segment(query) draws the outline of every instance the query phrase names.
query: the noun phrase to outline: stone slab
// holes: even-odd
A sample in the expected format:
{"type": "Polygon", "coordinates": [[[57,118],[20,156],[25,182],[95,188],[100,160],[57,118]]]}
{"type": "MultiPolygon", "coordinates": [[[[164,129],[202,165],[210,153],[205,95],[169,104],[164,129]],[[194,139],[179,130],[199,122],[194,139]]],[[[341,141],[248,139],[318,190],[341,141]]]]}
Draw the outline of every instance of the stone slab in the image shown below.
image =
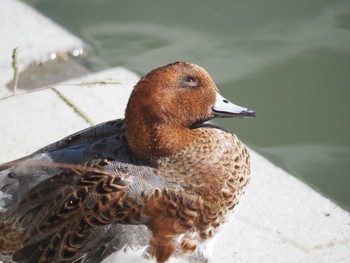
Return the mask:
{"type": "MultiPolygon", "coordinates": [[[[350,262],[350,214],[291,175],[279,168],[251,149],[252,161],[252,177],[250,185],[240,207],[218,242],[214,250],[214,257],[213,262],[314,262],[350,262]]],[[[8,161],[30,153],[47,144],[89,126],[82,118],[78,115],[50,89],[12,97],[0,101],[0,162],[8,161]]],[[[82,78],[67,81],[68,85],[60,85],[55,87],[78,107],[95,123],[122,117],[126,103],[133,86],[139,78],[134,73],[122,68],[115,68],[82,78]],[[82,86],[76,85],[85,82],[97,81],[111,78],[122,81],[122,84],[82,86]]]]}

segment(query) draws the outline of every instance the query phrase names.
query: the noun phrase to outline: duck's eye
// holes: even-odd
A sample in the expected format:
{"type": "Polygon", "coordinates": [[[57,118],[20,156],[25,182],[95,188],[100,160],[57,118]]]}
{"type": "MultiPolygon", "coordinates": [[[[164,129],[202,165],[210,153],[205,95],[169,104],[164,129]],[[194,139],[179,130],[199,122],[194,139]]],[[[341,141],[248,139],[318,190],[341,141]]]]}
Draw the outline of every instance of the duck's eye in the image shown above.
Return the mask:
{"type": "Polygon", "coordinates": [[[198,81],[195,77],[189,76],[187,76],[183,78],[182,82],[182,86],[185,87],[193,87],[198,85],[198,81]]]}

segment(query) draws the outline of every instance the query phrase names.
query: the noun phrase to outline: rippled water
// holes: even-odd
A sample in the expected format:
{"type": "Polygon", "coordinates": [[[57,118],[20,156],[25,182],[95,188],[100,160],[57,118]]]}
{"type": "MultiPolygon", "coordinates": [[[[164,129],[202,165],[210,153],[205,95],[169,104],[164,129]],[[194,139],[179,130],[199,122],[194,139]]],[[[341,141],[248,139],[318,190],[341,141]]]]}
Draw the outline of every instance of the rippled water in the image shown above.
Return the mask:
{"type": "Polygon", "coordinates": [[[249,145],[285,169],[306,182],[350,211],[350,43],[350,1],[328,0],[288,1],[284,0],[252,1],[137,1],[89,0],[30,0],[30,4],[88,42],[107,67],[122,65],[142,74],[157,66],[180,60],[190,61],[201,65],[209,71],[224,95],[238,104],[256,109],[259,118],[246,120],[219,120],[219,122],[232,130],[249,145]]]}

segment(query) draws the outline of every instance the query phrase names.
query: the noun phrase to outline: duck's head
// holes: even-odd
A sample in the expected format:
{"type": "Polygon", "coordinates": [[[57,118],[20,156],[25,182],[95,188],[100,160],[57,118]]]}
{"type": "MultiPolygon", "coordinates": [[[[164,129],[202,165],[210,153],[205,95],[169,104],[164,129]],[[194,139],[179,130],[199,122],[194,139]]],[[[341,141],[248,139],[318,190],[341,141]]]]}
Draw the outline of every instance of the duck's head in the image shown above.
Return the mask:
{"type": "Polygon", "coordinates": [[[125,114],[127,137],[130,146],[134,154],[144,157],[144,155],[164,155],[173,153],[180,149],[184,145],[192,140],[190,131],[193,127],[210,119],[217,117],[255,117],[255,111],[238,106],[230,102],[219,94],[218,90],[211,76],[202,68],[194,64],[183,62],[177,62],[165,66],[154,69],[140,80],[135,87],[130,97],[125,114]]]}

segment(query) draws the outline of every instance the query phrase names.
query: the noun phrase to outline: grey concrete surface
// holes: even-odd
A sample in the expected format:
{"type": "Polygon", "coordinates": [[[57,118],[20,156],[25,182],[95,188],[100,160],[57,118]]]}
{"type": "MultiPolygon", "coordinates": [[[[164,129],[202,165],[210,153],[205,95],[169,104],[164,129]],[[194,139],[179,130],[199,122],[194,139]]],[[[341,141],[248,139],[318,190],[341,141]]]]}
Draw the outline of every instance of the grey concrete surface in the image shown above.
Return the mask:
{"type": "MultiPolygon", "coordinates": [[[[350,214],[313,190],[289,174],[277,167],[260,155],[251,150],[252,160],[252,180],[245,197],[232,221],[228,224],[224,233],[218,241],[214,251],[214,262],[326,262],[350,262],[350,214]]],[[[50,89],[16,96],[0,101],[0,162],[8,161],[30,153],[47,144],[88,126],[84,119],[79,116],[50,89]]],[[[122,68],[115,68],[79,79],[67,81],[70,85],[55,87],[96,123],[121,117],[132,87],[138,79],[135,74],[122,68]],[[122,81],[123,84],[82,86],[72,85],[87,82],[111,78],[122,81]]],[[[124,262],[120,259],[114,262],[124,262]]]]}

